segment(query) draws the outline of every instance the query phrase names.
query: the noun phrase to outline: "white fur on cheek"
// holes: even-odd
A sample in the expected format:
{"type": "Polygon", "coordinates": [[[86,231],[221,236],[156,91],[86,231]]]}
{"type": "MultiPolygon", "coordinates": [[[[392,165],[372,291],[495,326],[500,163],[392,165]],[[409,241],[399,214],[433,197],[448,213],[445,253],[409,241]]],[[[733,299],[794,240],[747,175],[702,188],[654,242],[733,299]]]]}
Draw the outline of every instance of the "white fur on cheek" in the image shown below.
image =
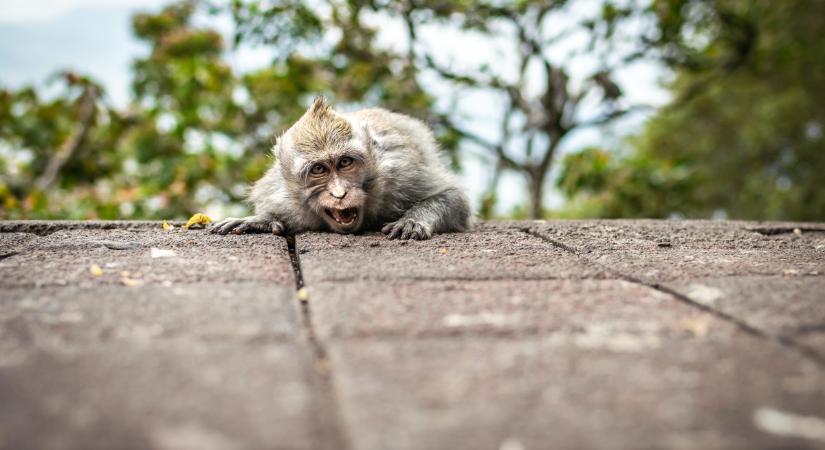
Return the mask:
{"type": "Polygon", "coordinates": [[[292,165],[292,173],[297,174],[301,172],[307,161],[307,160],[301,157],[296,155],[293,160],[292,165]]]}

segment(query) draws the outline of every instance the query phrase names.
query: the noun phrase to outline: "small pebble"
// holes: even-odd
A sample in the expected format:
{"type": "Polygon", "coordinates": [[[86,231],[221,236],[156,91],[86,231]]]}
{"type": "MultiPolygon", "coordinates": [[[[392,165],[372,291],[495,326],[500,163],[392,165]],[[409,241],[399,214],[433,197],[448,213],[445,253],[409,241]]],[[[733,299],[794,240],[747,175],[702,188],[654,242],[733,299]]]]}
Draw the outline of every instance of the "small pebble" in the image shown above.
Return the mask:
{"type": "Polygon", "coordinates": [[[150,251],[151,258],[157,258],[172,257],[176,256],[175,251],[170,249],[162,249],[153,247],[150,251]]]}
{"type": "Polygon", "coordinates": [[[100,246],[104,246],[107,248],[114,250],[128,250],[140,248],[141,246],[140,244],[133,242],[112,241],[106,240],[101,241],[96,241],[96,244],[100,246]]]}

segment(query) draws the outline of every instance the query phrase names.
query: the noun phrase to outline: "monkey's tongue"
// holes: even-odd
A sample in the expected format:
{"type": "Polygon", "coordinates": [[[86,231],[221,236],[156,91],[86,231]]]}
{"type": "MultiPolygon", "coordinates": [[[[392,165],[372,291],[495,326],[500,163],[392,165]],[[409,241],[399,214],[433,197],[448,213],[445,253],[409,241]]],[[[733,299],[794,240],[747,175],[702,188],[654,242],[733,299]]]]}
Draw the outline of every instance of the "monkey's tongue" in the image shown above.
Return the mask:
{"type": "Polygon", "coordinates": [[[342,224],[348,224],[354,220],[357,214],[357,210],[354,208],[347,208],[342,210],[336,209],[332,209],[331,214],[336,221],[342,224]]]}

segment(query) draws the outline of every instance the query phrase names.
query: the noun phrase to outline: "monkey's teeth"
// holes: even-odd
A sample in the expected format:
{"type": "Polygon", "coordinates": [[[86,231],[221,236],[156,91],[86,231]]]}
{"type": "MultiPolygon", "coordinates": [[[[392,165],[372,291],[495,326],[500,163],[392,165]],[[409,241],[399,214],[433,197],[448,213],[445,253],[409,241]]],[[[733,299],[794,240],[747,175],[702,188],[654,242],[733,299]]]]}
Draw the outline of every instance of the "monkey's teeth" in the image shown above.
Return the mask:
{"type": "Polygon", "coordinates": [[[327,209],[327,213],[338,223],[344,225],[348,225],[352,223],[357,217],[357,209],[353,208],[348,208],[344,209],[327,209]]]}

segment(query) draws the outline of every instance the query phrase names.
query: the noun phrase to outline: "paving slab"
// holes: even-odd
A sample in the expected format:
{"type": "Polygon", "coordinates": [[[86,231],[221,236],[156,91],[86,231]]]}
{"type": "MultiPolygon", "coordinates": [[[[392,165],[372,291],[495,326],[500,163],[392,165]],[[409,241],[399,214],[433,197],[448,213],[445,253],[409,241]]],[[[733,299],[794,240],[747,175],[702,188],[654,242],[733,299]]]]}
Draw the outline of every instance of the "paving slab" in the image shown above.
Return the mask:
{"type": "Polygon", "coordinates": [[[378,232],[358,236],[323,233],[305,233],[297,236],[297,244],[300,254],[304,278],[308,284],[323,281],[394,280],[407,279],[419,280],[436,279],[528,279],[603,278],[608,276],[606,271],[593,265],[584,264],[578,258],[550,245],[542,240],[517,229],[501,228],[486,228],[463,233],[437,235],[426,241],[409,241],[389,240],[378,232]]]}
{"type": "Polygon", "coordinates": [[[651,282],[705,276],[754,275],[825,275],[825,224],[771,223],[704,221],[689,221],[619,220],[615,221],[539,221],[507,224],[529,228],[534,233],[575,250],[589,259],[626,274],[651,282]]]}
{"type": "MultiPolygon", "coordinates": [[[[162,225],[163,221],[137,220],[45,220],[2,220],[0,223],[0,233],[30,233],[38,235],[47,235],[57,231],[70,230],[149,230],[156,229],[162,225]]],[[[170,220],[166,223],[176,227],[180,227],[186,222],[170,220]]]]}
{"type": "Polygon", "coordinates": [[[2,224],[7,230],[0,237],[0,316],[0,449],[34,448],[153,448],[162,449],[329,448],[335,442],[316,374],[314,353],[305,341],[306,334],[295,298],[294,278],[284,239],[273,235],[217,236],[200,231],[162,230],[159,223],[126,223],[122,228],[106,223],[2,224]],[[173,256],[152,257],[152,248],[175,252],[173,256]]]}
{"type": "Polygon", "coordinates": [[[220,342],[264,342],[292,340],[301,333],[300,321],[294,299],[294,289],[290,286],[261,283],[210,283],[173,285],[169,287],[157,285],[126,287],[113,285],[88,287],[8,288],[0,290],[0,368],[39,350],[67,353],[82,352],[91,347],[120,342],[144,344],[174,340],[220,342]]]}
{"type": "Polygon", "coordinates": [[[543,221],[502,224],[498,226],[522,227],[559,245],[567,246],[585,259],[650,284],[668,287],[696,302],[727,315],[770,335],[796,342],[821,356],[825,356],[825,295],[822,288],[825,281],[825,224],[810,223],[714,221],[620,221],[543,221]]]}
{"type": "Polygon", "coordinates": [[[502,448],[825,448],[825,364],[794,345],[821,346],[824,224],[684,221],[479,222],[469,233],[439,235],[426,242],[387,241],[380,233],[351,236],[311,232],[296,237],[309,301],[299,306],[285,240],[268,234],[219,236],[200,231],[162,230],[158,222],[0,222],[0,448],[502,448]],[[766,333],[751,332],[742,322],[766,333]]]}
{"type": "MultiPolygon", "coordinates": [[[[451,254],[448,246],[410,248],[374,243],[376,238],[320,235],[299,238],[298,249],[310,251],[301,255],[316,330],[329,349],[343,417],[354,449],[396,448],[821,448],[825,442],[819,431],[805,434],[802,424],[825,424],[825,371],[820,364],[779,343],[749,333],[729,321],[664,292],[640,284],[597,276],[531,280],[496,258],[493,266],[481,265],[492,277],[479,277],[461,265],[463,276],[450,278],[431,255],[451,254]],[[383,269],[395,258],[406,258],[411,271],[428,275],[415,278],[383,269]]],[[[517,242],[533,224],[513,222],[502,224],[480,224],[474,234],[498,237],[481,242],[517,242]]],[[[738,231],[726,229],[718,247],[736,251],[738,231]]],[[[762,235],[748,230],[745,235],[757,234],[757,250],[783,252],[786,244],[760,243],[762,235]]],[[[714,251],[684,238],[692,254],[714,251]]],[[[611,264],[591,263],[585,256],[574,263],[614,269],[611,264]]],[[[637,238],[623,245],[633,249],[643,238],[637,238]]],[[[657,241],[646,244],[652,249],[665,248],[657,241]]],[[[543,255],[532,247],[521,254],[543,255]]],[[[572,254],[545,240],[546,245],[572,254]]],[[[807,244],[793,243],[804,251],[807,244]]],[[[594,273],[588,266],[581,273],[594,273]]]]}
{"type": "Polygon", "coordinates": [[[767,276],[751,276],[747,277],[713,277],[671,281],[665,283],[666,286],[708,307],[739,319],[751,326],[771,335],[791,340],[807,348],[825,358],[825,277],[767,276]]]}
{"type": "Polygon", "coordinates": [[[147,449],[183,449],[322,448],[325,435],[315,419],[320,407],[313,398],[314,393],[303,352],[293,344],[284,343],[182,342],[167,342],[142,345],[121,342],[92,348],[75,354],[40,351],[13,365],[0,368],[0,449],[147,449]]]}
{"type": "Polygon", "coordinates": [[[330,347],[341,399],[341,410],[355,449],[401,449],[486,448],[519,449],[549,448],[646,449],[824,448],[825,378],[820,367],[780,347],[749,338],[725,339],[687,337],[661,339],[658,344],[612,348],[606,338],[602,345],[567,334],[525,339],[432,339],[365,340],[334,342],[330,347]]]}
{"type": "Polygon", "coordinates": [[[49,234],[39,235],[32,233],[0,233],[0,246],[8,256],[0,260],[0,282],[4,287],[75,286],[91,286],[111,284],[161,284],[203,282],[265,281],[289,285],[293,284],[293,275],[283,238],[267,234],[221,236],[208,233],[202,230],[162,230],[158,222],[153,228],[99,229],[95,228],[53,229],[49,234]],[[93,264],[102,269],[102,275],[96,276],[89,272],[93,264]],[[156,251],[154,258],[152,248],[175,253],[171,256],[156,251]]]}
{"type": "Polygon", "coordinates": [[[367,281],[360,283],[343,283],[325,282],[308,285],[308,290],[317,332],[326,339],[355,338],[458,336],[467,335],[509,337],[554,333],[572,333],[584,339],[595,336],[618,336],[616,343],[620,346],[624,335],[632,342],[639,336],[643,339],[658,339],[662,336],[695,332],[698,325],[704,334],[717,323],[709,314],[678,301],[671,296],[645,286],[620,280],[587,280],[570,280],[392,281],[367,281]]]}

